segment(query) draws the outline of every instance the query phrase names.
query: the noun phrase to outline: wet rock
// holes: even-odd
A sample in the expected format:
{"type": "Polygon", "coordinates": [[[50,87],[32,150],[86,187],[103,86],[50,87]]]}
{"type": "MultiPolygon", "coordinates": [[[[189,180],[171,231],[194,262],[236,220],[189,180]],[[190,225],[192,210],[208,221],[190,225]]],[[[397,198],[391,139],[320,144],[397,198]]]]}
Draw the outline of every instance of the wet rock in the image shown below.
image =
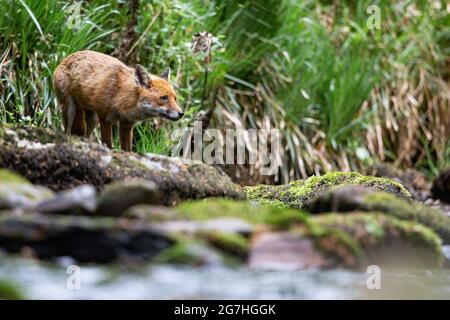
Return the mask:
{"type": "Polygon", "coordinates": [[[24,251],[32,252],[34,256],[40,259],[52,259],[65,256],[71,257],[80,262],[105,263],[118,260],[126,261],[133,260],[148,260],[173,244],[173,240],[153,229],[142,221],[134,221],[105,217],[70,216],[37,214],[39,213],[16,215],[3,212],[0,216],[0,248],[8,252],[19,253],[24,251]]]}
{"type": "Polygon", "coordinates": [[[113,216],[120,216],[129,208],[135,205],[144,204],[160,204],[161,194],[154,182],[140,179],[139,180],[119,181],[112,183],[106,186],[101,196],[99,197],[96,212],[98,215],[113,216]]]}
{"type": "Polygon", "coordinates": [[[209,197],[220,197],[243,198],[240,187],[234,184],[228,176],[211,166],[204,164],[186,164],[179,159],[151,154],[141,155],[120,151],[113,151],[101,145],[84,140],[74,136],[68,136],[43,129],[26,127],[22,128],[6,127],[0,133],[0,167],[14,169],[35,184],[46,186],[57,191],[69,189],[84,184],[91,184],[100,189],[105,185],[114,181],[140,178],[153,181],[161,192],[161,202],[166,205],[174,205],[185,199],[197,199],[209,197]]]}
{"type": "Polygon", "coordinates": [[[166,232],[177,232],[189,234],[194,234],[202,232],[232,233],[236,234],[249,235],[255,227],[253,225],[241,219],[229,217],[222,218],[216,218],[208,220],[202,221],[192,221],[184,220],[170,221],[154,224],[155,229],[160,229],[166,232]]]}
{"type": "Polygon", "coordinates": [[[94,186],[90,185],[82,185],[63,192],[57,193],[54,197],[39,203],[30,210],[33,211],[43,213],[68,214],[76,215],[81,214],[91,214],[95,212],[96,206],[96,190],[94,186]]]}
{"type": "Polygon", "coordinates": [[[154,205],[141,204],[135,205],[125,210],[122,216],[127,218],[140,219],[144,221],[157,223],[158,222],[171,221],[177,219],[179,215],[176,210],[175,210],[170,207],[154,205]]]}
{"type": "Polygon", "coordinates": [[[372,190],[360,185],[346,185],[334,187],[318,194],[313,198],[306,210],[312,213],[335,212],[345,212],[356,211],[360,208],[365,196],[373,192],[372,190]]]}
{"type": "Polygon", "coordinates": [[[47,188],[40,186],[34,186],[24,178],[17,174],[7,169],[0,169],[0,210],[4,209],[19,208],[30,206],[38,202],[53,196],[53,192],[47,188]]]}
{"type": "Polygon", "coordinates": [[[373,264],[381,266],[417,268],[442,266],[443,258],[440,238],[434,231],[418,223],[406,221],[374,212],[372,213],[353,213],[348,215],[336,214],[325,214],[311,217],[308,227],[308,234],[314,239],[316,247],[321,249],[324,253],[338,261],[338,265],[354,268],[366,267],[373,264]]]}
{"type": "Polygon", "coordinates": [[[442,171],[434,181],[433,180],[431,191],[433,198],[438,199],[444,202],[449,203],[450,203],[450,168],[447,169],[442,171]]]}
{"type": "Polygon", "coordinates": [[[253,187],[245,187],[244,190],[248,199],[261,205],[267,206],[284,207],[291,207],[303,209],[309,205],[312,199],[320,193],[336,186],[343,185],[359,185],[364,186],[373,190],[389,192],[402,199],[410,199],[410,193],[399,183],[386,178],[373,177],[369,176],[365,176],[355,172],[331,172],[321,176],[314,176],[304,180],[300,180],[292,182],[286,185],[275,186],[269,185],[261,185],[253,187]]]}
{"type": "Polygon", "coordinates": [[[420,203],[400,199],[393,195],[383,192],[375,192],[367,188],[360,186],[345,186],[333,188],[318,195],[312,202],[308,209],[312,213],[337,212],[350,212],[354,211],[381,212],[394,217],[408,221],[414,221],[422,224],[434,230],[442,239],[444,243],[450,243],[450,217],[439,210],[431,208],[420,203]]]}
{"type": "Polygon", "coordinates": [[[423,201],[429,196],[429,191],[430,185],[427,180],[424,174],[414,169],[409,168],[405,169],[401,169],[396,167],[392,164],[388,163],[379,163],[368,168],[367,173],[374,176],[380,177],[384,177],[389,178],[400,183],[410,192],[414,199],[418,200],[423,201]]]}
{"type": "Polygon", "coordinates": [[[278,232],[267,231],[259,233],[252,237],[251,244],[250,254],[248,263],[250,268],[276,270],[292,270],[327,267],[331,266],[332,262],[316,249],[313,241],[307,237],[299,233],[287,232],[286,231],[278,232]]]}

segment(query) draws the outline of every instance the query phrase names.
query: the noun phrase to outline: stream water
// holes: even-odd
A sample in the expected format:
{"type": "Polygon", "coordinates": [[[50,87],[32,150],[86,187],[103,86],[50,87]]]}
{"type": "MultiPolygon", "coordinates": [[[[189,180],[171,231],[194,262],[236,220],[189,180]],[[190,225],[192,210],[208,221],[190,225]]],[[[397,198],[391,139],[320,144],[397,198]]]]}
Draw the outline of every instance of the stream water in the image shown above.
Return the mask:
{"type": "Polygon", "coordinates": [[[184,267],[168,265],[149,265],[137,267],[127,267],[115,265],[103,266],[80,266],[80,289],[69,290],[67,284],[70,275],[66,270],[71,261],[62,259],[58,264],[17,258],[2,258],[0,264],[0,277],[17,284],[24,292],[29,299],[205,299],[358,299],[387,298],[450,299],[450,269],[411,271],[381,271],[381,289],[369,290],[366,285],[368,274],[364,272],[354,272],[346,270],[265,271],[245,268],[211,267],[184,267]]]}

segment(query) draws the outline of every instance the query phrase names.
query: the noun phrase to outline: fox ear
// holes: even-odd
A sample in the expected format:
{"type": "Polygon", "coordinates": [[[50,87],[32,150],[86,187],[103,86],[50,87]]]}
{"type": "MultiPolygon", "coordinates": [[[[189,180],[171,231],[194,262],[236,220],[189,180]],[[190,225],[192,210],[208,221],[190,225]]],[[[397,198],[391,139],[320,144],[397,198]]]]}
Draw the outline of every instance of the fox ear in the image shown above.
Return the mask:
{"type": "Polygon", "coordinates": [[[136,83],[141,86],[148,88],[150,88],[152,84],[151,79],[149,74],[143,66],[139,64],[137,64],[135,68],[136,83]]]}
{"type": "Polygon", "coordinates": [[[168,81],[170,80],[170,74],[171,72],[169,67],[168,67],[161,73],[160,78],[162,78],[168,81]]]}

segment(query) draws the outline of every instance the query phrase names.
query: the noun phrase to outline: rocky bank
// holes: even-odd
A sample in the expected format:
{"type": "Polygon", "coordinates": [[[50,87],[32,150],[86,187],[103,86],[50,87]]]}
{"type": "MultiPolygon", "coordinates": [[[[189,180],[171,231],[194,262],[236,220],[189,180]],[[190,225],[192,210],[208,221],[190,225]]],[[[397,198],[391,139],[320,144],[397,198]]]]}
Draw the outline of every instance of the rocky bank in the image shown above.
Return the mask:
{"type": "MultiPolygon", "coordinates": [[[[450,243],[450,217],[441,211],[419,203],[401,183],[385,177],[366,176],[355,172],[334,172],[281,186],[261,185],[242,189],[216,168],[203,164],[187,164],[178,159],[154,155],[141,155],[110,150],[101,145],[73,137],[68,137],[42,129],[5,127],[0,132],[0,249],[8,254],[19,254],[28,258],[55,261],[62,257],[69,257],[80,263],[139,263],[243,266],[253,269],[292,270],[315,268],[338,268],[361,269],[371,264],[407,268],[442,268],[448,264],[447,247],[450,243]]],[[[437,187],[445,186],[446,175],[437,187]]]]}

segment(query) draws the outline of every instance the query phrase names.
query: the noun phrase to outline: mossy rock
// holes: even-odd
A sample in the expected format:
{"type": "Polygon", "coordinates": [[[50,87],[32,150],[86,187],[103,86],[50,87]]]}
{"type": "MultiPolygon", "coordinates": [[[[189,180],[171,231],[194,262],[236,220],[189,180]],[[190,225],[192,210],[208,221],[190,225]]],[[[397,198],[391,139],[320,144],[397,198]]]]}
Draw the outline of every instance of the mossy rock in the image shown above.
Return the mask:
{"type": "Polygon", "coordinates": [[[12,183],[27,184],[31,184],[29,181],[22,176],[11,170],[5,169],[0,168],[0,184],[7,183],[12,183]]]}
{"type": "Polygon", "coordinates": [[[333,211],[338,212],[364,211],[371,212],[377,211],[404,220],[418,222],[434,230],[442,239],[445,244],[450,243],[450,217],[439,210],[431,208],[418,202],[404,200],[385,192],[374,192],[366,188],[351,186],[337,187],[325,192],[312,201],[311,206],[307,209],[313,213],[320,213],[333,211]]]}
{"type": "Polygon", "coordinates": [[[30,206],[39,202],[50,198],[53,196],[53,192],[47,188],[42,186],[34,186],[25,178],[13,171],[6,169],[0,169],[0,210],[13,208],[30,206]]]}
{"type": "Polygon", "coordinates": [[[142,179],[132,180],[116,181],[106,186],[101,195],[97,200],[97,208],[96,210],[98,215],[115,216],[121,216],[127,209],[136,205],[149,204],[160,204],[161,197],[160,192],[155,183],[151,181],[142,179]]]}
{"type": "Polygon", "coordinates": [[[249,249],[249,239],[237,233],[230,233],[213,231],[211,232],[202,232],[197,235],[205,240],[209,244],[218,249],[224,252],[243,259],[243,258],[247,257],[249,249]]]}
{"type": "Polygon", "coordinates": [[[314,176],[304,180],[294,181],[286,185],[275,186],[269,185],[262,185],[243,188],[247,198],[252,201],[264,206],[285,207],[290,207],[302,209],[307,207],[315,196],[324,191],[339,185],[361,185],[377,191],[385,191],[403,199],[411,199],[410,193],[399,183],[386,178],[382,178],[369,176],[365,176],[355,172],[331,172],[321,176],[314,176]]]}
{"type": "Polygon", "coordinates": [[[286,224],[285,218],[289,221],[294,220],[301,222],[305,221],[308,215],[301,211],[287,208],[265,207],[255,206],[245,201],[237,201],[229,199],[219,198],[211,198],[200,200],[185,202],[177,206],[176,209],[179,214],[179,218],[191,220],[205,220],[214,218],[229,217],[233,217],[240,218],[251,223],[257,224],[266,223],[282,226],[286,224]]]}
{"type": "Polygon", "coordinates": [[[231,263],[236,264],[236,259],[229,257],[224,251],[217,250],[206,241],[200,237],[195,237],[178,234],[179,235],[174,235],[174,239],[176,239],[176,243],[158,254],[152,261],[153,263],[164,264],[187,265],[195,266],[204,265],[223,265],[231,263]]]}
{"type": "Polygon", "coordinates": [[[443,262],[443,257],[440,238],[434,231],[418,223],[405,221],[379,213],[373,212],[371,213],[354,213],[347,215],[333,213],[316,216],[310,219],[306,232],[315,239],[316,246],[325,253],[335,258],[338,264],[348,267],[363,267],[373,264],[386,266],[427,267],[440,267],[443,262]]]}
{"type": "Polygon", "coordinates": [[[233,183],[227,175],[212,166],[201,163],[185,163],[181,159],[152,154],[139,154],[109,149],[102,145],[74,136],[69,136],[49,130],[30,127],[19,127],[5,126],[3,134],[0,138],[0,168],[13,169],[28,179],[31,183],[45,186],[55,191],[66,190],[84,184],[91,184],[101,190],[105,185],[115,181],[140,178],[153,181],[161,192],[161,202],[165,205],[174,205],[186,199],[199,199],[209,197],[226,197],[242,199],[244,196],[239,186],[233,183]]]}
{"type": "Polygon", "coordinates": [[[178,242],[163,251],[156,256],[153,260],[154,263],[165,264],[173,264],[190,265],[201,264],[201,259],[198,255],[194,253],[191,247],[185,243],[178,242]]]}
{"type": "Polygon", "coordinates": [[[4,279],[0,279],[0,300],[22,300],[26,299],[22,289],[18,287],[18,285],[10,281],[4,279]]]}

